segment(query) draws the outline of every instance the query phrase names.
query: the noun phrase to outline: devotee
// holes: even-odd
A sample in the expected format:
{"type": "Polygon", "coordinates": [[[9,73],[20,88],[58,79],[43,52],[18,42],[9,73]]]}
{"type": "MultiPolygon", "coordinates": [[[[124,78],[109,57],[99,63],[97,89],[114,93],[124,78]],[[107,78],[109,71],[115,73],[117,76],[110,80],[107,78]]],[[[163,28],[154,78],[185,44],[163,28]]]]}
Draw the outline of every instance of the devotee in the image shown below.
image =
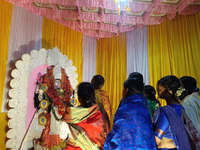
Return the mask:
{"type": "Polygon", "coordinates": [[[109,97],[106,91],[102,90],[102,88],[104,84],[105,80],[104,79],[101,75],[96,75],[92,78],[91,82],[95,89],[95,91],[96,103],[100,105],[100,106],[104,108],[107,113],[109,117],[109,119],[111,119],[112,113],[111,105],[110,104],[109,97]]]}
{"type": "MultiPolygon", "coordinates": [[[[133,72],[131,73],[130,73],[128,78],[134,78],[135,77],[141,80],[144,86],[143,79],[143,75],[141,73],[137,72],[133,72]]],[[[142,92],[142,99],[146,107],[148,107],[147,99],[146,98],[142,92]]],[[[123,97],[120,101],[119,107],[120,106],[123,99],[123,97]]]]}
{"type": "Polygon", "coordinates": [[[145,85],[144,88],[144,94],[147,99],[148,105],[148,109],[150,113],[151,117],[152,118],[156,109],[159,107],[160,107],[160,102],[156,99],[155,94],[156,96],[156,90],[154,89],[155,88],[149,85],[145,85]]]}
{"type": "Polygon", "coordinates": [[[124,82],[123,97],[121,104],[117,110],[114,119],[114,123],[112,131],[111,131],[107,137],[105,142],[104,147],[105,150],[116,149],[116,150],[121,149],[125,150],[126,149],[141,149],[145,150],[149,149],[153,150],[156,149],[156,145],[153,130],[151,119],[150,115],[146,106],[145,106],[141,96],[143,93],[143,82],[138,78],[134,77],[128,79],[124,82]]]}
{"type": "Polygon", "coordinates": [[[199,92],[199,88],[197,86],[196,78],[195,80],[193,77],[188,76],[184,76],[180,78],[180,80],[184,88],[186,89],[187,93],[186,97],[181,101],[181,103],[185,109],[186,113],[189,117],[200,134],[200,100],[198,96],[197,92],[199,92]]]}
{"type": "Polygon", "coordinates": [[[128,78],[132,78],[135,77],[141,80],[141,81],[144,85],[143,80],[143,75],[141,73],[137,72],[134,72],[130,73],[128,78]]]}
{"type": "Polygon", "coordinates": [[[157,83],[157,90],[159,98],[165,99],[167,103],[167,105],[163,107],[158,108],[155,113],[153,120],[154,130],[155,137],[158,149],[165,150],[165,149],[180,150],[191,150],[190,145],[187,133],[184,126],[182,119],[183,111],[184,111],[182,107],[179,102],[179,100],[183,98],[185,94],[186,93],[184,88],[182,88],[180,82],[178,78],[172,75],[171,75],[161,78],[157,83]]]}
{"type": "Polygon", "coordinates": [[[186,90],[187,92],[186,96],[181,102],[181,103],[185,109],[186,115],[185,113],[186,118],[187,126],[185,126],[186,129],[190,138],[190,142],[193,149],[200,149],[200,100],[198,96],[197,92],[199,92],[199,88],[197,86],[196,78],[195,80],[193,77],[188,76],[184,76],[180,78],[180,80],[183,86],[186,90]]]}
{"type": "Polygon", "coordinates": [[[80,104],[80,106],[76,108],[74,107],[67,107],[65,112],[61,120],[67,123],[68,123],[71,133],[73,138],[69,139],[65,142],[67,142],[66,150],[83,150],[81,149],[88,150],[102,150],[103,148],[104,143],[107,136],[110,131],[110,127],[109,120],[108,116],[104,109],[95,102],[95,95],[94,88],[92,84],[87,82],[84,82],[79,84],[78,89],[78,97],[80,104]]]}

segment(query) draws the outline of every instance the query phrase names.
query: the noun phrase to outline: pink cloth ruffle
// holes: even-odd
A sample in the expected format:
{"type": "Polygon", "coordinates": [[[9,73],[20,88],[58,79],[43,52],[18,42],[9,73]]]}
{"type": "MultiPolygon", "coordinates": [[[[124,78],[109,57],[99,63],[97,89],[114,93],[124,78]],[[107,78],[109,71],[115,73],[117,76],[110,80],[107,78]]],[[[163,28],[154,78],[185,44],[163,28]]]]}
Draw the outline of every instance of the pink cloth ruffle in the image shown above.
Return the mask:
{"type": "Polygon", "coordinates": [[[37,1],[33,0],[5,0],[7,1],[24,8],[31,12],[45,17],[63,25],[83,33],[89,36],[99,38],[108,37],[112,37],[113,35],[117,35],[122,32],[127,32],[133,30],[137,24],[140,28],[144,25],[156,25],[161,23],[164,21],[164,17],[167,16],[171,20],[176,17],[177,9],[179,14],[184,15],[192,14],[196,13],[200,11],[200,6],[193,3],[200,2],[200,0],[184,0],[180,1],[175,4],[170,3],[170,0],[167,4],[165,0],[156,0],[153,2],[131,1],[129,3],[129,7],[133,14],[126,12],[125,9],[124,3],[120,2],[120,10],[122,11],[120,15],[118,15],[118,7],[114,0],[51,0],[37,0],[38,3],[44,5],[50,5],[47,7],[37,7],[33,4],[37,1]],[[62,8],[71,7],[69,6],[77,8],[74,10],[67,10],[62,8]],[[142,15],[134,14],[141,12],[142,15]],[[96,10],[98,8],[97,12],[92,10],[96,10]],[[63,6],[61,8],[57,6],[63,6]]]}

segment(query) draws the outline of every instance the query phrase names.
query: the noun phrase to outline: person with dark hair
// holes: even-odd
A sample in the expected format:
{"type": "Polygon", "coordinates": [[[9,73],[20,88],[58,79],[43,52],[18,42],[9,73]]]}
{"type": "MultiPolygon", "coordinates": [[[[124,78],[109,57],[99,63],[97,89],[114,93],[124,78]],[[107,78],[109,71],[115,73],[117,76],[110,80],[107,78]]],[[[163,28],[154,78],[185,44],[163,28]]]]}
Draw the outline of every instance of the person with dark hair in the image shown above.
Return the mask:
{"type": "Polygon", "coordinates": [[[184,124],[182,120],[184,112],[183,113],[184,110],[181,105],[180,106],[179,100],[183,98],[186,93],[185,89],[181,87],[181,85],[179,79],[175,76],[171,75],[161,78],[157,83],[157,90],[159,98],[165,99],[167,103],[167,105],[163,107],[158,108],[155,113],[153,118],[154,132],[157,145],[158,149],[167,150],[165,149],[180,150],[189,150],[191,149],[190,144],[187,133],[185,129],[184,124]]]}
{"type": "Polygon", "coordinates": [[[199,92],[199,88],[197,87],[197,83],[196,79],[190,76],[184,76],[180,78],[181,83],[184,88],[186,89],[187,93],[187,95],[189,95],[195,92],[199,92]]]}
{"type": "Polygon", "coordinates": [[[186,97],[181,101],[182,106],[185,108],[186,113],[191,120],[195,127],[199,133],[200,135],[200,100],[198,96],[197,92],[199,92],[199,88],[197,87],[197,83],[195,78],[188,76],[184,76],[180,78],[180,80],[184,88],[186,89],[187,93],[186,97]]]}
{"type": "Polygon", "coordinates": [[[144,94],[147,99],[148,105],[148,109],[150,113],[151,117],[153,117],[155,111],[159,106],[160,108],[160,102],[156,99],[155,94],[156,96],[156,90],[154,89],[155,88],[149,85],[145,85],[144,88],[144,94]]]}
{"type": "Polygon", "coordinates": [[[154,137],[152,124],[150,115],[147,108],[142,100],[143,88],[143,82],[139,79],[135,77],[127,79],[124,83],[123,96],[122,104],[121,102],[121,104],[117,110],[114,119],[114,123],[112,131],[109,133],[107,137],[104,145],[104,149],[107,150],[131,149],[155,150],[156,148],[155,138],[154,137]]]}
{"type": "MultiPolygon", "coordinates": [[[[130,72],[128,79],[131,78],[135,78],[140,79],[144,86],[143,79],[143,75],[141,73],[137,72],[132,72],[131,74],[130,72]]],[[[145,98],[144,93],[142,93],[142,99],[146,107],[148,108],[148,105],[146,97],[145,98]]],[[[122,101],[123,101],[123,97],[120,101],[119,107],[120,106],[122,101]]]]}
{"type": "Polygon", "coordinates": [[[79,84],[78,89],[78,97],[80,104],[80,106],[85,108],[89,108],[96,104],[95,98],[95,94],[93,85],[89,83],[86,82],[84,83],[79,84]]]}
{"type": "Polygon", "coordinates": [[[111,105],[110,104],[109,97],[106,91],[102,90],[102,88],[104,84],[105,80],[104,79],[101,75],[96,75],[92,78],[91,82],[95,89],[95,91],[96,103],[103,107],[107,113],[109,117],[109,119],[111,119],[112,113],[111,105]]]}
{"type": "Polygon", "coordinates": [[[135,77],[141,80],[141,81],[144,85],[143,80],[143,75],[141,73],[137,72],[134,72],[130,73],[128,78],[134,78],[135,77]]]}
{"type": "Polygon", "coordinates": [[[87,82],[84,82],[79,84],[78,89],[78,98],[80,103],[80,107],[66,107],[66,111],[62,117],[62,121],[68,123],[70,131],[71,131],[72,138],[67,139],[66,143],[67,143],[66,149],[69,150],[79,150],[84,149],[91,150],[95,149],[96,150],[103,150],[103,146],[106,138],[110,130],[109,118],[106,112],[102,107],[97,104],[96,105],[94,88],[92,84],[87,82]]]}
{"type": "Polygon", "coordinates": [[[105,81],[103,77],[104,76],[99,75],[95,75],[95,77],[94,75],[91,81],[91,82],[93,85],[95,89],[101,89],[103,86],[105,81]]]}

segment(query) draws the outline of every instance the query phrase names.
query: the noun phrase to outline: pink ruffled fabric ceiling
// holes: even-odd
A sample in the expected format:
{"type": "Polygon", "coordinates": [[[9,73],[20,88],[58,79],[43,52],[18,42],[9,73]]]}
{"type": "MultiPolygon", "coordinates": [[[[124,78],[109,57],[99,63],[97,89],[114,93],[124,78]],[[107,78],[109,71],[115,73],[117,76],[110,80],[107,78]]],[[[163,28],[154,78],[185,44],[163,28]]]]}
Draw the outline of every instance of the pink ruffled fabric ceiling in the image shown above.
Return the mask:
{"type": "Polygon", "coordinates": [[[171,20],[175,17],[177,13],[183,15],[193,14],[200,11],[200,0],[129,0],[129,4],[130,12],[125,11],[123,2],[120,3],[121,9],[121,15],[118,15],[118,7],[114,0],[5,0],[14,4],[25,8],[33,13],[47,17],[49,19],[83,33],[89,36],[99,38],[112,37],[113,35],[117,35],[121,32],[127,32],[133,30],[137,25],[141,27],[144,25],[154,25],[159,24],[163,22],[166,16],[171,20]]]}

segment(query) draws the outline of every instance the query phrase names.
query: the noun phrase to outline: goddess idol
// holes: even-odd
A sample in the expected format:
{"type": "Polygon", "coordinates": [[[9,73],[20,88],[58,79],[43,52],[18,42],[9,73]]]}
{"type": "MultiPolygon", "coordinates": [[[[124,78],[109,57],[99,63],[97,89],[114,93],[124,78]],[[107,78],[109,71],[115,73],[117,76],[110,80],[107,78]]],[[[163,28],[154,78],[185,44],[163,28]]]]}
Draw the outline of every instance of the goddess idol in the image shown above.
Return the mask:
{"type": "Polygon", "coordinates": [[[9,101],[9,105],[11,108],[8,113],[8,117],[10,118],[8,122],[8,127],[11,129],[7,132],[7,136],[9,139],[6,144],[7,148],[14,149],[20,149],[24,150],[30,149],[34,147],[34,149],[63,149],[67,146],[64,140],[68,138],[72,138],[69,128],[67,123],[61,121],[62,116],[65,111],[65,106],[77,106],[78,104],[76,93],[74,91],[78,83],[76,79],[77,78],[76,67],[72,65],[72,61],[67,58],[68,57],[64,55],[56,48],[47,50],[45,49],[36,50],[32,50],[30,54],[25,54],[22,56],[22,60],[18,60],[16,63],[16,69],[12,70],[11,90],[9,90],[9,95],[11,99],[9,101]]]}

